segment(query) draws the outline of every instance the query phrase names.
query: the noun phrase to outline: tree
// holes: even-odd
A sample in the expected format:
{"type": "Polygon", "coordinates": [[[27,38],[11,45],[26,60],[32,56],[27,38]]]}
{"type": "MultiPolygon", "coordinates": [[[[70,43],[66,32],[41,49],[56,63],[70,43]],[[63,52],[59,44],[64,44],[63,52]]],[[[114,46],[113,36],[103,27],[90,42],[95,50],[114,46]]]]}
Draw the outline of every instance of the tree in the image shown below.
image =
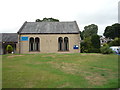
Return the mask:
{"type": "Polygon", "coordinates": [[[109,46],[108,45],[108,44],[106,44],[100,48],[102,54],[109,54],[113,53],[112,48],[111,50],[109,46]]]}
{"type": "Polygon", "coordinates": [[[104,33],[102,34],[107,38],[114,38],[113,34],[114,32],[112,28],[112,26],[107,26],[105,29],[104,33]]]}
{"type": "Polygon", "coordinates": [[[99,53],[100,51],[100,37],[97,35],[93,35],[93,36],[85,38],[84,40],[85,41],[81,43],[81,52],[86,53],[99,53]]]}
{"type": "Polygon", "coordinates": [[[50,18],[43,18],[43,20],[37,19],[36,18],[36,22],[59,22],[59,20],[58,19],[50,18]]]}
{"type": "Polygon", "coordinates": [[[113,24],[112,26],[108,26],[106,27],[104,32],[103,34],[106,38],[110,38],[113,39],[117,37],[120,38],[120,24],[118,23],[113,24]]]}
{"type": "Polygon", "coordinates": [[[92,35],[91,38],[92,48],[89,50],[94,53],[99,53],[100,51],[100,37],[97,35],[92,35]]]}
{"type": "Polygon", "coordinates": [[[109,46],[120,46],[120,38],[117,38],[117,36],[114,40],[108,43],[109,46]]]}
{"type": "Polygon", "coordinates": [[[13,47],[11,45],[7,45],[6,50],[9,54],[10,53],[13,51],[13,47]]]}
{"type": "Polygon", "coordinates": [[[93,35],[91,38],[91,40],[93,47],[99,49],[100,47],[100,37],[97,35],[93,35]]]}
{"type": "Polygon", "coordinates": [[[94,24],[90,24],[92,25],[85,26],[83,31],[81,32],[80,30],[80,36],[82,40],[83,40],[85,41],[81,43],[81,52],[90,53],[96,53],[100,52],[100,38],[97,34],[98,30],[98,26],[94,24]]]}
{"type": "Polygon", "coordinates": [[[92,25],[85,26],[83,32],[82,31],[83,37],[84,38],[85,38],[89,37],[93,35],[97,35],[98,30],[98,26],[94,24],[90,24],[92,25]]]}
{"type": "Polygon", "coordinates": [[[81,46],[81,52],[86,53],[90,53],[91,51],[90,52],[91,48],[93,48],[91,40],[91,37],[88,37],[84,39],[84,43],[83,41],[80,46],[81,46]]]}
{"type": "Polygon", "coordinates": [[[39,19],[36,19],[36,22],[43,22],[39,19]]]}

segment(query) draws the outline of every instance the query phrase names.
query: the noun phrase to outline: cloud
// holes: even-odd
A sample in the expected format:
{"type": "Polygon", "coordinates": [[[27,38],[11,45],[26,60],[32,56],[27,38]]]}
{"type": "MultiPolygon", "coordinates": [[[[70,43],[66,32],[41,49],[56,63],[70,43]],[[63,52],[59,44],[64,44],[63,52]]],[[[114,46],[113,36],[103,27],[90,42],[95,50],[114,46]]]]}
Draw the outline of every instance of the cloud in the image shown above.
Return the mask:
{"type": "MultiPolygon", "coordinates": [[[[0,23],[0,32],[17,32],[22,25],[25,21],[32,21],[32,22],[39,18],[41,19],[45,17],[51,17],[59,19],[61,21],[72,21],[76,20],[80,28],[80,30],[83,30],[84,26],[87,25],[91,24],[93,23],[98,25],[99,27],[99,32],[101,32],[105,31],[102,29],[105,28],[105,25],[109,25],[114,23],[117,22],[118,9],[117,5],[119,0],[2,0],[0,4],[0,14],[1,12],[0,18],[1,22],[0,23]]],[[[103,33],[99,33],[101,34],[103,33]]]]}

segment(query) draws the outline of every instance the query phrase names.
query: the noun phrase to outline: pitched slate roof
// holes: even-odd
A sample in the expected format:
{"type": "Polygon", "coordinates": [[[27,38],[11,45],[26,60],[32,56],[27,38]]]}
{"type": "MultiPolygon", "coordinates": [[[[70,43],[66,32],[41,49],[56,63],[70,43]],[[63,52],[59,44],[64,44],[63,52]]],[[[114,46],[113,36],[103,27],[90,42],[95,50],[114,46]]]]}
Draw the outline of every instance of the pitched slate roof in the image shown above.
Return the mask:
{"type": "Polygon", "coordinates": [[[18,34],[16,33],[0,33],[0,42],[18,42],[18,34]]]}
{"type": "Polygon", "coordinates": [[[44,34],[56,34],[59,33],[57,34],[68,33],[79,33],[79,29],[77,24],[76,21],[72,21],[74,22],[25,22],[18,32],[20,34],[37,34],[35,33],[44,34]]]}

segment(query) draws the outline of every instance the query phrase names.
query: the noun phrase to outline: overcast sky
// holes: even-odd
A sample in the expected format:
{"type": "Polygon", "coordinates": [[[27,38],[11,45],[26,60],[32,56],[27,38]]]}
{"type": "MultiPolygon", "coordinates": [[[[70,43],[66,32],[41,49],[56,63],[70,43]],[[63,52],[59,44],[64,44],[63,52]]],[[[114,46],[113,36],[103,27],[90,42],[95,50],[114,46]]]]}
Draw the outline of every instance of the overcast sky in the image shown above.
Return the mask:
{"type": "Polygon", "coordinates": [[[101,35],[102,35],[104,31],[106,26],[111,25],[118,22],[118,3],[120,0],[1,0],[0,3],[0,32],[5,32],[16,33],[25,21],[32,22],[34,22],[37,18],[41,19],[45,17],[49,18],[52,17],[60,20],[61,21],[77,21],[79,27],[81,31],[84,29],[84,26],[92,24],[94,24],[98,25],[98,34],[101,35]]]}

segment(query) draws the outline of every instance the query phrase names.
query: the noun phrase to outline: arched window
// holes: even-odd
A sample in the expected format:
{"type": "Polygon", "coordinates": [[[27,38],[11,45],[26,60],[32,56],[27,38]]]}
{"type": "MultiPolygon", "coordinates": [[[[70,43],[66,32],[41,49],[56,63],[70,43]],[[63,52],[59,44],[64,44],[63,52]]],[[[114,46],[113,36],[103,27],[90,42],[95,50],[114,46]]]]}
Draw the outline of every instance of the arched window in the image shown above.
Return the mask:
{"type": "Polygon", "coordinates": [[[31,37],[29,41],[29,49],[30,51],[34,51],[34,38],[31,37]]]}
{"type": "Polygon", "coordinates": [[[64,51],[68,51],[69,49],[69,42],[68,37],[65,37],[64,40],[64,51]]]}
{"type": "Polygon", "coordinates": [[[39,51],[39,43],[40,41],[38,37],[36,37],[35,40],[35,51],[39,51]]]}
{"type": "Polygon", "coordinates": [[[61,51],[63,50],[63,39],[64,38],[60,37],[58,39],[58,50],[61,51]]]}

